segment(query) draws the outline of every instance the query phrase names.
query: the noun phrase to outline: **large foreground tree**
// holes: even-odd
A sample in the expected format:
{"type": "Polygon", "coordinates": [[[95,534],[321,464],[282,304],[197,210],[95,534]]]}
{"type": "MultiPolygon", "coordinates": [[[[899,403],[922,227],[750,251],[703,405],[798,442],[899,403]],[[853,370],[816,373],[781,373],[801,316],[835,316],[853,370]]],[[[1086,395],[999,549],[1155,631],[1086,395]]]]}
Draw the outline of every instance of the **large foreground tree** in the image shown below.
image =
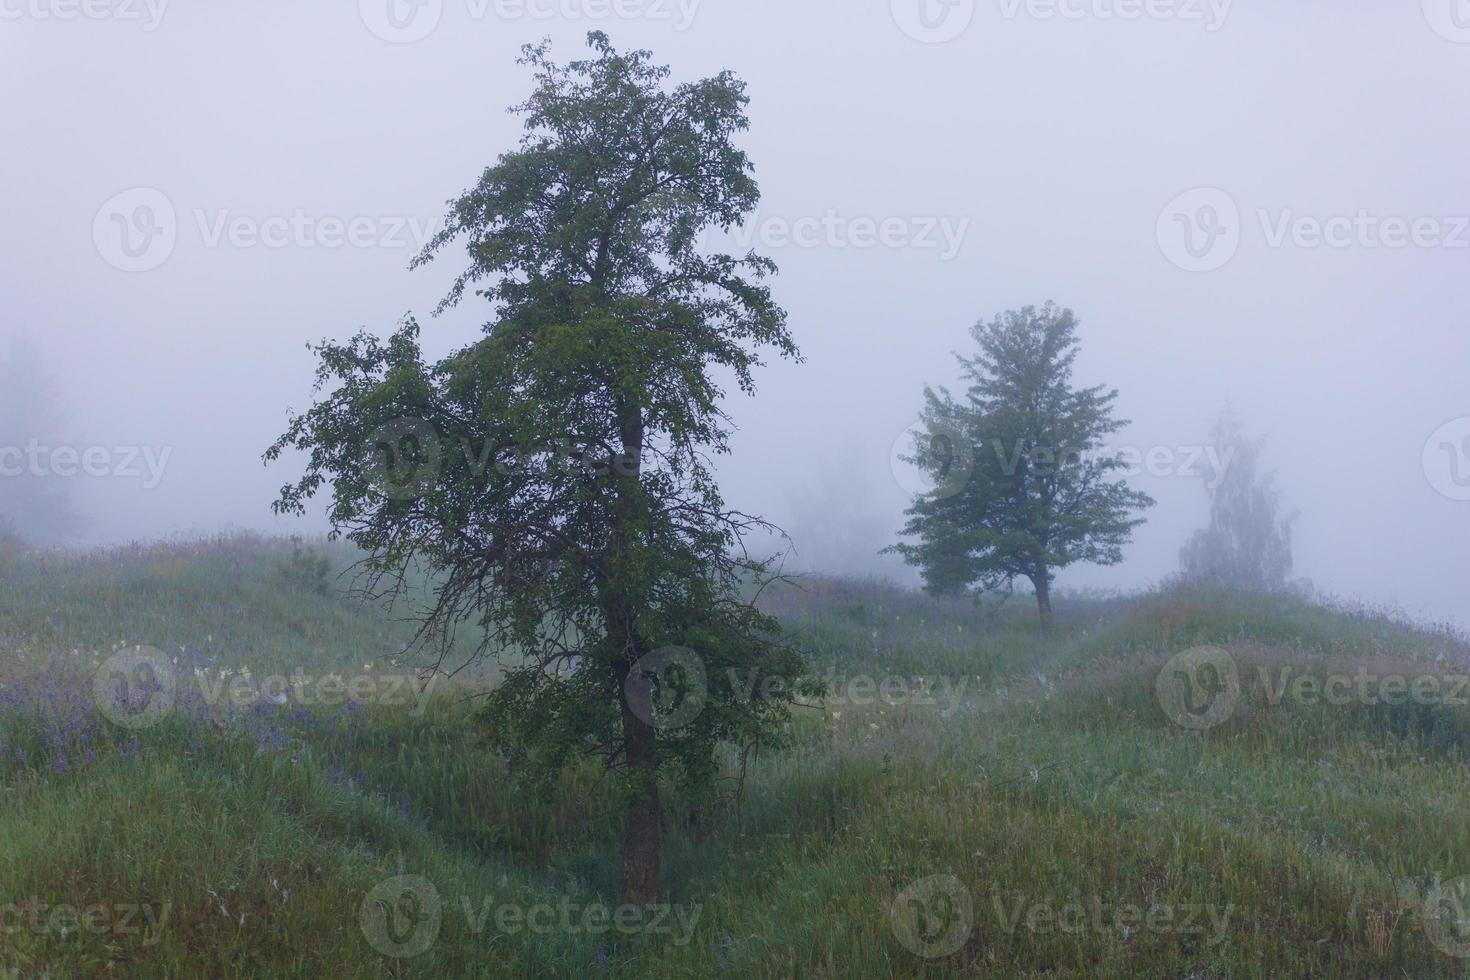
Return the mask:
{"type": "Polygon", "coordinates": [[[1078,562],[1113,564],[1121,560],[1121,549],[1142,519],[1133,515],[1154,502],[1114,476],[1126,464],[1119,454],[1108,451],[1104,440],[1128,423],[1112,417],[1117,391],[1073,387],[1072,372],[1079,345],[1073,312],[1049,304],[1042,308],[1027,307],[975,325],[971,331],[979,350],[973,358],[956,354],[970,387],[958,401],[947,389],[926,389],[923,426],[910,461],[930,476],[934,488],[914,500],[903,533],[909,539],[890,548],[921,569],[928,590],[944,593],[1008,590],[1018,577],[1033,584],[1043,626],[1052,624],[1051,587],[1056,571],[1078,562]]]}
{"type": "Polygon", "coordinates": [[[620,774],[627,805],[621,881],[625,902],[653,902],[660,894],[660,780],[678,778],[707,788],[718,774],[720,744],[748,745],[780,733],[792,690],[802,693],[799,660],[744,595],[770,568],[741,549],[742,536],[763,522],[726,507],[710,471],[711,455],[726,452],[728,426],[716,373],[750,393],[762,348],[797,358],[785,316],[762,282],[775,268],[766,258],[702,253],[701,232],[736,225],[760,200],[749,161],[733,140],[747,126],[745,85],[729,73],[670,88],[647,52],[620,53],[594,32],[591,58],[556,65],[544,45],[526,47],[522,61],[534,70],[534,93],[522,106],[526,135],[450,207],[446,228],[413,263],[428,263],[462,240],[470,258],[440,310],[474,292],[492,307],[481,339],[430,365],[421,355],[418,325],[410,319],[384,343],[370,334],[319,346],[318,390],[331,394],[292,422],[267,459],[293,448],[310,454],[305,476],[284,488],[276,509],[295,512],[329,482],[333,528],[366,549],[370,592],[391,597],[411,567],[426,568],[434,593],[419,636],[443,654],[462,623],[483,630],[478,655],[506,653],[504,681],[486,699],[490,728],[517,776],[548,786],[562,769],[590,752],[620,774]]]}

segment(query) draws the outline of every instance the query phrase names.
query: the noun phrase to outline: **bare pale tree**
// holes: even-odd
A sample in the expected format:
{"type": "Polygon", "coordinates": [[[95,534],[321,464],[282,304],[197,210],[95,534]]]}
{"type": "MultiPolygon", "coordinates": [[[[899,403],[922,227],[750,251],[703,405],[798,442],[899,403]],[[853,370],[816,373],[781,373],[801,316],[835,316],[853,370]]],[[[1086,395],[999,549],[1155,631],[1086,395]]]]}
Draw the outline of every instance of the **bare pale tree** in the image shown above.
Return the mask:
{"type": "Polygon", "coordinates": [[[1257,591],[1279,591],[1285,588],[1293,566],[1292,527],[1297,514],[1282,515],[1280,493],[1274,482],[1274,474],[1261,470],[1265,438],[1249,436],[1240,418],[1227,409],[1213,428],[1212,438],[1217,451],[1208,479],[1211,508],[1209,525],[1194,534],[1180,552],[1183,579],[1257,591]]]}

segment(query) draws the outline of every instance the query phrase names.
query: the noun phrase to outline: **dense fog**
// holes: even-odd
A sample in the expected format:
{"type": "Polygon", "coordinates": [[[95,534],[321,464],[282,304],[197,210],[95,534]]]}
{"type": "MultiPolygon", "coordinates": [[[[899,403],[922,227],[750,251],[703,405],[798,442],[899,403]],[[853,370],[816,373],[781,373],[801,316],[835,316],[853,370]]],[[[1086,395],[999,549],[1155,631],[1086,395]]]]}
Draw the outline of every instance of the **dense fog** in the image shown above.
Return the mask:
{"type": "Polygon", "coordinates": [[[605,30],[621,48],[648,47],[682,79],[733,70],[750,83],[752,130],[743,136],[765,198],[760,212],[728,237],[778,261],[775,291],[806,360],[761,369],[754,398],[732,391],[728,407],[740,430],[718,469],[728,502],[784,526],[797,547],[791,568],[916,581],[898,558],[878,555],[900,528],[916,475],[898,461],[929,385],[956,385],[974,322],[1051,299],[1081,319],[1077,382],[1118,388],[1118,446],[1140,461],[1132,484],[1158,500],[1118,566],[1068,568],[1057,586],[1131,591],[1175,573],[1182,544],[1206,520],[1209,431],[1226,406],[1260,436],[1285,509],[1296,511],[1294,576],[1332,594],[1468,625],[1466,532],[1470,530],[1469,132],[1458,123],[1470,70],[1470,35],[1453,3],[1071,0],[780,2],[773,0],[367,0],[326,4],[52,3],[0,0],[0,73],[9,96],[0,108],[5,300],[0,343],[8,374],[4,463],[70,485],[57,543],[88,545],[242,528],[281,534],[324,531],[326,521],[274,518],[268,506],[300,461],[264,466],[260,455],[312,396],[311,341],[390,329],[408,312],[422,319],[427,349],[444,354],[474,337],[489,313],[479,301],[430,317],[459,267],[446,259],[412,273],[407,267],[455,197],[520,136],[508,109],[529,91],[518,48],[548,36],[558,58],[579,57],[587,30],[605,30]]]}

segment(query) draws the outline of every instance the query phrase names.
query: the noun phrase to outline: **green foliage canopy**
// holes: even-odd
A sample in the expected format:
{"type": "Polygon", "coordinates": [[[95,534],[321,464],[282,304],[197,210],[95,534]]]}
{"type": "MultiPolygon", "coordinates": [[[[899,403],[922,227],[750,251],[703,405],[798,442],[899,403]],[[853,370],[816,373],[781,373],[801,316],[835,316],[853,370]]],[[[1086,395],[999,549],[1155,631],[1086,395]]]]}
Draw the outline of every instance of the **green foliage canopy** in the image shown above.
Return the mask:
{"type": "Polygon", "coordinates": [[[903,541],[890,549],[921,569],[928,590],[940,593],[1008,589],[1017,577],[1029,580],[1035,587],[1043,620],[1050,621],[1050,587],[1056,570],[1080,562],[1112,564],[1122,561],[1122,547],[1142,520],[1133,514],[1154,502],[1115,476],[1125,461],[1106,446],[1106,439],[1128,424],[1112,415],[1117,393],[1101,386],[1077,389],[1071,379],[1079,345],[1073,312],[1049,304],[1006,313],[971,329],[979,351],[971,358],[956,354],[969,387],[959,399],[945,389],[926,389],[921,433],[910,461],[932,478],[933,490],[918,497],[909,510],[903,541]]]}
{"type": "MultiPolygon", "coordinates": [[[[435,363],[426,364],[412,318],[384,342],[367,333],[319,347],[318,389],[331,395],[294,419],[267,458],[293,448],[309,454],[306,475],[283,489],[276,509],[301,512],[309,498],[330,483],[332,526],[368,551],[366,569],[388,594],[416,562],[438,582],[420,637],[443,642],[468,618],[484,630],[484,652],[514,651],[503,684],[487,696],[491,728],[517,774],[544,784],[572,760],[590,752],[628,774],[629,800],[646,836],[649,800],[657,811],[657,774],[672,774],[706,786],[714,780],[718,743],[750,744],[781,729],[801,664],[747,597],[749,586],[769,575],[771,564],[751,557],[741,541],[764,522],[725,506],[711,471],[712,456],[726,452],[730,427],[717,374],[750,393],[763,348],[798,359],[785,316],[764,281],[776,268],[763,257],[705,254],[702,235],[737,224],[760,201],[750,162],[733,139],[747,128],[745,85],[730,73],[672,87],[646,51],[619,54],[601,33],[592,33],[590,58],[557,65],[544,44],[523,49],[536,81],[532,97],[514,109],[525,118],[525,137],[452,204],[445,228],[413,262],[423,266],[460,241],[470,257],[439,310],[478,294],[493,308],[480,339],[435,363]],[[645,681],[700,699],[698,714],[669,726],[627,694],[645,681]]],[[[658,885],[646,879],[631,890],[646,895],[658,885]]]]}

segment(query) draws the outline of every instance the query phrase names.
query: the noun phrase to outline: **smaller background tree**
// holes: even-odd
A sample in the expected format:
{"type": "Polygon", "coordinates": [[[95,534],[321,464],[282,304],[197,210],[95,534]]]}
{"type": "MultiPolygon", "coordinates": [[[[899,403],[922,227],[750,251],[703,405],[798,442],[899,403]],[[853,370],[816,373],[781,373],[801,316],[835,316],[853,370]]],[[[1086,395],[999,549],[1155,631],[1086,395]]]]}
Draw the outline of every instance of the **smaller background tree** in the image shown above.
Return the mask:
{"type": "Polygon", "coordinates": [[[1282,591],[1293,568],[1292,529],[1297,513],[1282,516],[1279,490],[1274,486],[1274,475],[1260,468],[1265,438],[1248,436],[1240,419],[1227,409],[1211,431],[1218,464],[1212,465],[1207,484],[1210,501],[1210,525],[1196,532],[1180,551],[1182,579],[1255,591],[1282,591]]]}
{"type": "Polygon", "coordinates": [[[1117,392],[1103,387],[1074,388],[1071,377],[1079,346],[1073,312],[1049,304],[1007,313],[971,329],[980,352],[970,359],[956,354],[971,385],[961,401],[944,389],[925,391],[924,426],[910,462],[928,474],[935,488],[914,501],[903,535],[914,540],[888,548],[921,569],[927,590],[938,593],[1008,590],[1017,577],[1031,581],[1044,627],[1052,622],[1051,587],[1056,571],[1078,562],[1117,564],[1133,529],[1144,521],[1133,515],[1154,501],[1113,476],[1125,463],[1105,447],[1105,439],[1128,424],[1112,416],[1117,392]]]}

